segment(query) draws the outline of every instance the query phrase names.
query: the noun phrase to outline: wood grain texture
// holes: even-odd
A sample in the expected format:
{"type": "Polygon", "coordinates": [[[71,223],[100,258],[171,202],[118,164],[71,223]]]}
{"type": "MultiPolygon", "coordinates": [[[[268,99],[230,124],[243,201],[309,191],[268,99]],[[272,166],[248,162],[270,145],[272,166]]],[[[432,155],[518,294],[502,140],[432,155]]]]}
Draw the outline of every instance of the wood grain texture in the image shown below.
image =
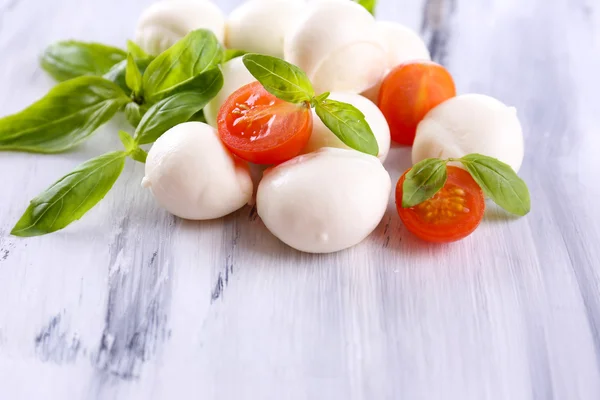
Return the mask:
{"type": "MultiPolygon", "coordinates": [[[[112,192],[81,221],[54,235],[22,240],[7,234],[32,197],[80,162],[119,146],[116,130],[127,126],[123,120],[108,124],[76,150],[60,155],[0,154],[0,399],[341,399],[424,399],[597,400],[600,396],[600,212],[597,206],[600,139],[597,93],[600,89],[600,5],[594,0],[381,0],[379,16],[420,29],[435,57],[453,72],[459,91],[490,94],[517,108],[525,131],[526,157],[521,171],[532,192],[533,210],[526,218],[512,219],[490,204],[483,224],[471,237],[452,245],[430,246],[413,239],[402,226],[391,203],[381,225],[362,245],[333,255],[305,255],[286,247],[272,237],[250,207],[218,221],[189,223],[166,214],[139,185],[144,167],[130,162],[112,192]]],[[[137,15],[152,1],[83,0],[0,0],[0,116],[19,110],[46,92],[53,82],[38,68],[37,57],[47,44],[60,39],[75,38],[121,45],[131,36],[137,15]]],[[[393,148],[386,165],[394,181],[410,165],[409,148],[393,148]]],[[[238,0],[218,2],[229,12],[238,0]]]]}

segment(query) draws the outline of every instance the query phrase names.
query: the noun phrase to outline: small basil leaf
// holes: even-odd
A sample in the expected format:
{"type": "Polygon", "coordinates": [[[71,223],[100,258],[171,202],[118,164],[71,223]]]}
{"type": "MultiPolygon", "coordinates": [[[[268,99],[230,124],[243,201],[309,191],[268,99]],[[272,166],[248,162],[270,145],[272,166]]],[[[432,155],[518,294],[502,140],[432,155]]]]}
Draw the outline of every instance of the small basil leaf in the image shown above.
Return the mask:
{"type": "Polygon", "coordinates": [[[137,127],[142,117],[140,107],[137,103],[133,102],[131,102],[126,105],[124,112],[127,120],[133,127],[137,127]]]}
{"type": "Polygon", "coordinates": [[[126,83],[129,89],[133,91],[136,96],[141,93],[142,85],[142,75],[134,60],[133,56],[130,54],[128,54],[126,68],[126,83]]]}
{"type": "Polygon", "coordinates": [[[138,144],[145,144],[153,142],[161,136],[167,130],[176,125],[187,121],[204,108],[207,103],[214,98],[221,88],[223,84],[223,77],[221,73],[214,75],[211,70],[202,75],[211,75],[216,78],[211,82],[207,82],[201,89],[177,93],[160,101],[154,105],[146,112],[137,128],[135,137],[138,144]]]}
{"type": "Polygon", "coordinates": [[[223,52],[223,56],[222,63],[224,63],[231,60],[232,59],[240,57],[246,54],[247,54],[247,52],[242,50],[231,49],[227,49],[223,52]]]}
{"type": "MultiPolygon", "coordinates": [[[[118,85],[121,89],[127,93],[130,89],[126,82],[126,78],[127,60],[124,60],[114,65],[105,75],[104,73],[104,78],[118,85]]],[[[152,57],[147,59],[137,59],[135,62],[141,74],[143,75],[148,66],[152,62],[152,57]]]]}
{"type": "Polygon", "coordinates": [[[131,135],[124,131],[120,130],[118,133],[119,137],[127,152],[131,152],[132,151],[137,147],[134,140],[131,136],[131,135]]]}
{"type": "Polygon", "coordinates": [[[125,152],[119,151],[106,154],[83,163],[70,173],[60,179],[32,200],[26,211],[17,223],[11,232],[12,235],[24,237],[39,236],[62,229],[80,218],[103,198],[112,187],[122,171],[126,156],[125,152]]]}
{"type": "Polygon", "coordinates": [[[142,59],[149,58],[149,55],[140,47],[134,42],[130,40],[127,40],[126,47],[127,48],[127,52],[132,54],[135,60],[136,59],[142,59]]]}
{"type": "Polygon", "coordinates": [[[119,87],[113,83],[97,76],[82,76],[58,84],[42,98],[21,112],[0,119],[0,150],[11,150],[44,153],[54,153],[63,151],[75,146],[87,138],[100,126],[108,121],[123,106],[131,101],[119,87]]]}
{"type": "Polygon", "coordinates": [[[402,207],[406,208],[415,206],[433,197],[445,185],[447,178],[447,171],[446,162],[437,158],[429,158],[416,163],[406,175],[402,188],[403,192],[402,199],[402,207]]]}
{"type": "Polygon", "coordinates": [[[122,50],[117,48],[96,43],[86,43],[71,40],[58,42],[51,45],[46,49],[41,58],[41,64],[42,68],[58,81],[63,81],[77,77],[87,75],[102,75],[110,70],[112,66],[126,58],[126,53],[122,50]]]}
{"type": "Polygon", "coordinates": [[[377,0],[353,0],[355,1],[360,5],[364,7],[367,11],[373,15],[375,15],[375,11],[377,3],[377,0]]]}
{"type": "Polygon", "coordinates": [[[223,50],[216,37],[211,31],[201,29],[192,32],[155,58],[150,64],[143,75],[143,86],[146,97],[153,101],[163,98],[174,91],[177,87],[185,84],[198,75],[216,66],[221,62],[223,50]]]}
{"type": "Polygon", "coordinates": [[[138,147],[134,139],[127,132],[123,131],[119,131],[119,135],[120,139],[124,146],[129,157],[137,161],[144,163],[146,162],[147,154],[144,150],[138,147]]]}
{"type": "Polygon", "coordinates": [[[363,113],[355,107],[349,104],[332,100],[326,99],[316,105],[315,110],[318,116],[325,125],[345,144],[349,147],[362,152],[372,155],[377,156],[379,152],[378,143],[370,127],[366,121],[363,113]]]}
{"type": "Polygon", "coordinates": [[[482,189],[485,194],[501,207],[507,211],[520,216],[526,215],[530,210],[530,195],[526,184],[514,171],[510,166],[494,158],[478,154],[470,154],[463,157],[459,160],[482,189]]]}
{"type": "Polygon", "coordinates": [[[138,147],[136,147],[129,155],[132,159],[141,163],[145,163],[147,158],[147,152],[142,149],[138,147]]]}
{"type": "Polygon", "coordinates": [[[292,103],[310,102],[315,94],[310,80],[302,70],[294,65],[275,57],[257,54],[247,54],[243,56],[244,64],[248,70],[263,86],[267,91],[282,100],[292,103]]]}
{"type": "Polygon", "coordinates": [[[317,105],[318,104],[322,102],[328,98],[330,94],[330,92],[324,92],[326,93],[322,93],[322,94],[312,98],[311,101],[311,107],[316,107],[317,105]]]}

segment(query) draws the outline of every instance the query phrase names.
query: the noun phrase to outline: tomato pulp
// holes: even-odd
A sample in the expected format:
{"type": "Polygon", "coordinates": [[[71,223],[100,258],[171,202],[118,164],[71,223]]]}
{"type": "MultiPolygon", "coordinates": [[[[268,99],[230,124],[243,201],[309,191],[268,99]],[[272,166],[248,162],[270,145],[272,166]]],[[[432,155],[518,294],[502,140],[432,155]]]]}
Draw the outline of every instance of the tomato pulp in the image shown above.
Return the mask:
{"type": "Polygon", "coordinates": [[[384,79],[379,93],[378,104],[390,127],[391,139],[398,143],[409,145],[413,144],[418,124],[430,110],[442,102],[456,95],[455,84],[449,72],[441,65],[428,61],[415,61],[402,64],[393,69],[384,79]]]}
{"type": "Polygon", "coordinates": [[[267,92],[258,81],[244,86],[233,93],[226,101],[221,108],[218,115],[218,131],[222,141],[231,152],[243,159],[258,164],[277,164],[288,160],[298,155],[306,145],[312,132],[312,114],[308,105],[304,104],[292,104],[279,99],[267,92]]]}
{"type": "Polygon", "coordinates": [[[483,192],[468,172],[458,167],[448,166],[447,170],[448,178],[443,188],[430,199],[413,207],[403,209],[402,204],[403,185],[406,175],[410,170],[406,171],[399,180],[396,187],[396,206],[400,217],[408,230],[415,235],[425,241],[442,243],[460,240],[473,232],[482,220],[485,209],[485,204],[483,192]]]}

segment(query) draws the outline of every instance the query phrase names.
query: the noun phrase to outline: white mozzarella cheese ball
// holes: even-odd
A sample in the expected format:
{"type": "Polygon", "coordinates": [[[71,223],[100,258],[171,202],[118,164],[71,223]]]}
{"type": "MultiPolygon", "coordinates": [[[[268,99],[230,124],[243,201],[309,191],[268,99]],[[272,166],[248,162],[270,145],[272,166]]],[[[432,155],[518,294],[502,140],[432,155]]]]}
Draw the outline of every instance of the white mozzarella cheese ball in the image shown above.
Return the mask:
{"type": "Polygon", "coordinates": [[[404,62],[415,60],[431,60],[430,54],[426,45],[419,35],[409,28],[401,24],[395,22],[379,21],[375,24],[387,50],[387,65],[389,70],[404,62]]]}
{"type": "Polygon", "coordinates": [[[248,165],[231,154],[221,142],[215,129],[208,125],[200,122],[187,122],[176,126],[167,131],[157,140],[149,151],[145,167],[145,176],[142,181],[142,187],[148,187],[161,206],[171,213],[184,219],[202,220],[218,218],[238,210],[251,200],[253,187],[248,165]]]}
{"type": "Polygon", "coordinates": [[[139,18],[135,34],[135,42],[149,54],[157,55],[166,50],[190,32],[199,29],[211,30],[220,42],[224,42],[225,18],[219,7],[207,0],[173,0],[155,3],[145,10],[139,18]]]}
{"type": "Polygon", "coordinates": [[[452,157],[457,158],[472,153],[478,153],[496,158],[509,165],[517,172],[520,168],[524,155],[524,144],[521,126],[514,107],[508,107],[496,99],[482,94],[466,94],[449,99],[432,109],[418,125],[412,151],[412,159],[413,163],[432,157],[448,158],[452,157]]]}
{"type": "Polygon", "coordinates": [[[223,86],[217,95],[206,106],[204,110],[204,115],[208,123],[212,126],[217,127],[217,118],[220,108],[230,95],[238,89],[245,85],[256,81],[244,65],[242,57],[237,57],[223,64],[221,68],[222,70],[224,81],[223,86]]]}
{"type": "Polygon", "coordinates": [[[229,48],[264,54],[282,58],[283,56],[284,38],[286,34],[300,19],[306,6],[304,0],[249,0],[232,11],[226,23],[226,46],[229,48]]]}
{"type": "Polygon", "coordinates": [[[310,3],[303,18],[285,38],[284,53],[286,61],[298,66],[306,72],[318,93],[329,91],[345,91],[360,93],[378,84],[383,76],[387,66],[387,54],[378,34],[373,16],[357,3],[347,0],[326,0],[310,3]]]}
{"type": "MultiPolygon", "coordinates": [[[[373,132],[377,141],[379,149],[378,159],[384,163],[390,148],[390,129],[384,116],[377,106],[370,100],[358,94],[343,92],[334,92],[330,94],[329,99],[339,101],[353,105],[365,115],[365,119],[373,132]]],[[[308,153],[324,147],[332,147],[350,149],[325,126],[313,108],[313,130],[308,143],[303,152],[308,153]]]]}
{"type": "Polygon", "coordinates": [[[387,208],[391,187],[391,178],[377,158],[356,151],[332,148],[325,148],[313,153],[300,156],[266,171],[259,185],[257,195],[257,211],[267,228],[279,239],[297,250],[313,253],[326,253],[335,252],[356,245],[364,239],[377,227],[387,208]]]}

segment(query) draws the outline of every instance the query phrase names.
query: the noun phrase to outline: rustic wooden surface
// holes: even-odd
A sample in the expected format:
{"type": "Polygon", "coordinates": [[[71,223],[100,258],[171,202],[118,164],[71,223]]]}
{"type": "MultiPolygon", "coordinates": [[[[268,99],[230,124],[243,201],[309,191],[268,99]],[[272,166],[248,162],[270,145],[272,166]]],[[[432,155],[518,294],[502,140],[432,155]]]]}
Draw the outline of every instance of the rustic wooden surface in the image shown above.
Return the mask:
{"type": "MultiPolygon", "coordinates": [[[[482,226],[469,239],[448,246],[428,246],[413,239],[402,227],[390,201],[390,209],[375,233],[356,248],[331,255],[306,255],[287,248],[270,235],[250,207],[215,222],[186,222],[167,215],[139,185],[144,167],[131,161],[108,197],[79,222],[57,234],[24,240],[7,234],[32,197],[80,162],[119,146],[116,122],[103,127],[89,142],[66,154],[45,156],[0,152],[0,399],[274,399],[457,399],[541,399],[600,399],[600,212],[599,206],[600,130],[600,3],[589,0],[381,0],[379,16],[408,24],[423,33],[436,59],[448,65],[460,91],[492,94],[518,109],[526,136],[526,158],[521,172],[532,192],[533,210],[526,218],[512,219],[491,205],[482,226]]],[[[151,0],[0,0],[0,116],[17,111],[45,93],[53,83],[38,67],[37,57],[45,46],[58,39],[75,38],[121,45],[132,33],[137,16],[151,0]]],[[[394,180],[409,164],[409,149],[395,148],[386,164],[394,180]]],[[[228,12],[239,0],[225,0],[220,3],[228,12]]]]}

